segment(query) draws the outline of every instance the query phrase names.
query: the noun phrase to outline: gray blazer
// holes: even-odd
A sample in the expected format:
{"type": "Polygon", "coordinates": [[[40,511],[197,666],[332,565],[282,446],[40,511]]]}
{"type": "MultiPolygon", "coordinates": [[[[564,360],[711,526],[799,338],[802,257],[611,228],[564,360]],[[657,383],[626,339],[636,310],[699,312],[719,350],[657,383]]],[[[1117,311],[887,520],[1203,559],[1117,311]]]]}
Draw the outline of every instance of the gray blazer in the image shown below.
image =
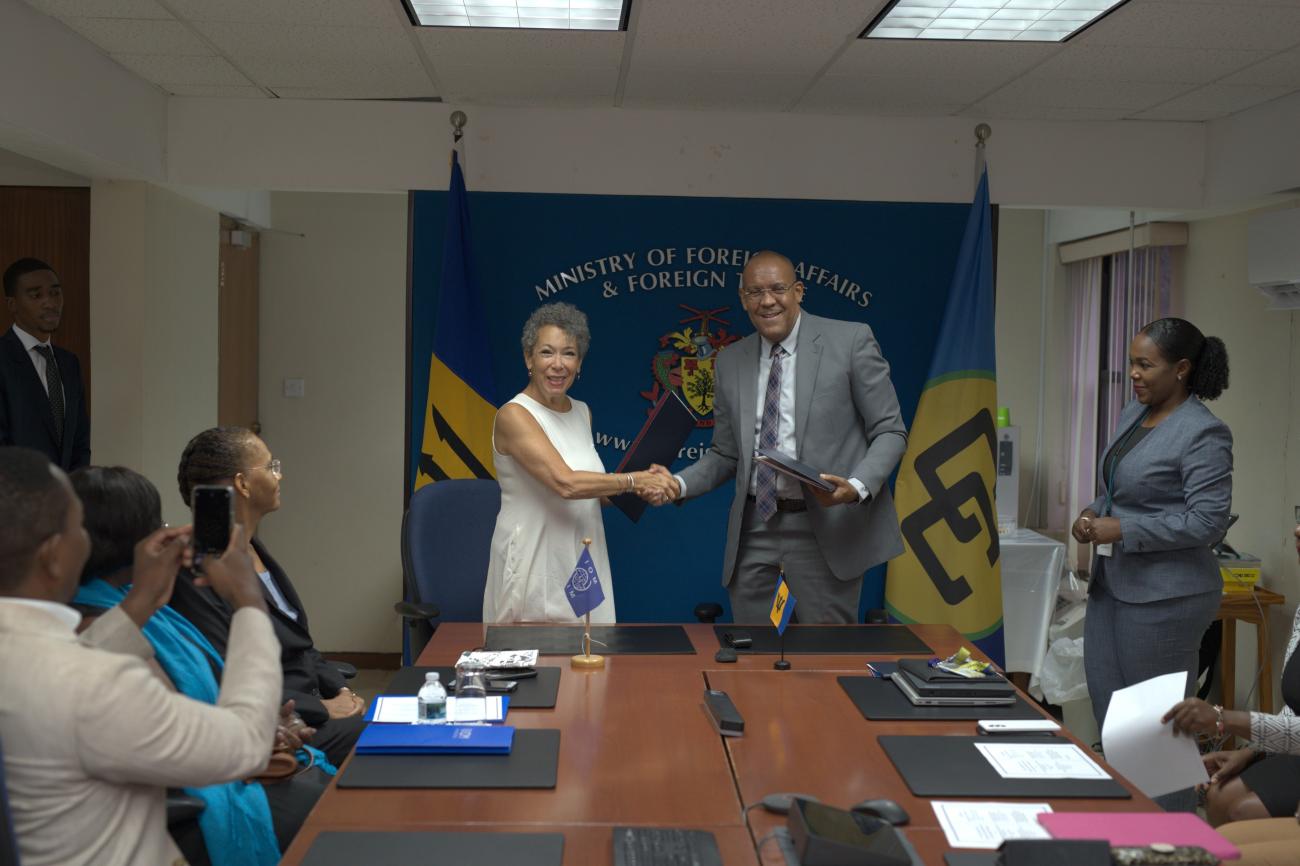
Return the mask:
{"type": "MultiPolygon", "coordinates": [[[[1122,536],[1104,567],[1106,588],[1121,602],[1140,603],[1182,597],[1218,589],[1222,586],[1218,562],[1210,548],[1226,534],[1231,503],[1233,458],[1231,431],[1199,399],[1192,395],[1132,448],[1116,467],[1110,515],[1120,519],[1122,536]]],[[[1134,400],[1122,410],[1117,431],[1105,450],[1107,456],[1133,424],[1137,423],[1144,407],[1134,400]]],[[[1090,506],[1097,514],[1105,516],[1105,456],[1098,469],[1100,495],[1090,506]]],[[[1097,572],[1098,558],[1094,554],[1092,569],[1097,572]]]]}
{"type": "MultiPolygon", "coordinates": [[[[906,433],[889,370],[870,328],[864,324],[820,318],[803,311],[799,322],[795,391],[795,439],[798,444],[798,458],[822,472],[859,479],[872,495],[862,504],[824,508],[804,489],[816,539],[834,575],[841,580],[858,579],[866,569],[901,554],[903,546],[894,504],[886,482],[906,450],[906,433]]],[[[714,432],[710,448],[698,462],[680,472],[689,498],[704,494],[734,478],[734,499],[730,510],[722,584],[728,585],[733,577],[755,446],[759,336],[754,334],[721,350],[716,365],[714,432]]]]}

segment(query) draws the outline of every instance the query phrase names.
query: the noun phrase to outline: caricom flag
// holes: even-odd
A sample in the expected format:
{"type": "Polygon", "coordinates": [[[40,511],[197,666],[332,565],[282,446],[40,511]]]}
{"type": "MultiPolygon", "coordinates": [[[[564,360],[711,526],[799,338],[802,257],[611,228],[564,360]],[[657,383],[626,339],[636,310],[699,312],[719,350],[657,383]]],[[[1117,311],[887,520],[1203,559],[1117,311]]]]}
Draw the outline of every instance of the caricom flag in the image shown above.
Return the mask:
{"type": "Polygon", "coordinates": [[[778,578],[778,582],[774,596],[770,613],[770,619],[777,630],[781,636],[788,625],[797,601],[796,597],[791,593],[782,573],[778,578]]]}
{"type": "Polygon", "coordinates": [[[565,594],[576,617],[582,617],[600,605],[605,599],[595,565],[591,557],[589,548],[585,544],[572,574],[564,586],[565,594]]]}
{"type": "Polygon", "coordinates": [[[435,333],[431,361],[422,441],[415,490],[428,483],[451,478],[493,478],[492,449],[492,427],[496,410],[487,335],[472,264],[468,199],[457,152],[453,151],[435,333]]]}
{"type": "Polygon", "coordinates": [[[994,307],[988,178],[984,171],[970,211],[931,368],[920,399],[897,480],[895,497],[906,551],[888,565],[885,599],[891,618],[906,623],[941,623],[950,624],[1000,664],[1004,657],[999,545],[994,497],[996,478],[994,307]]]}

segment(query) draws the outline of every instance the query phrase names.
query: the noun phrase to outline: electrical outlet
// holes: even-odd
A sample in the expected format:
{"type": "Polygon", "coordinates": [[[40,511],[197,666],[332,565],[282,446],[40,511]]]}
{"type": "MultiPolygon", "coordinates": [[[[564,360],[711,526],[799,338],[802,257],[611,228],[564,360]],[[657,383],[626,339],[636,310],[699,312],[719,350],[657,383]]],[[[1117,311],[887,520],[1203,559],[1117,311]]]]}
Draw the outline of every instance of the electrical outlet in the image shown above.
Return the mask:
{"type": "Polygon", "coordinates": [[[286,398],[302,398],[305,394],[305,380],[301,378],[285,378],[283,381],[283,396],[286,398]]]}

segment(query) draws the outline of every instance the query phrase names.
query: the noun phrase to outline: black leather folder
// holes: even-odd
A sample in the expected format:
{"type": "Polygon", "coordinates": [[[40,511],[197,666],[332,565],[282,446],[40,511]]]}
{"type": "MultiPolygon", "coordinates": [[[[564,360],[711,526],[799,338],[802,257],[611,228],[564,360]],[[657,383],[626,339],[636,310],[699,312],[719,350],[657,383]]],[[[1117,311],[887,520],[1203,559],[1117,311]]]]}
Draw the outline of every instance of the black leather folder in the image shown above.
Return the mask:
{"type": "MultiPolygon", "coordinates": [[[[606,625],[592,626],[593,652],[603,655],[636,654],[695,654],[694,645],[681,625],[606,625]]],[[[537,649],[540,655],[572,655],[582,652],[582,626],[516,625],[500,625],[487,627],[484,649],[494,651],[537,649]]]]}
{"type": "MultiPolygon", "coordinates": [[[[627,473],[646,470],[653,464],[670,467],[696,426],[697,419],[679,395],[667,389],[652,409],[647,420],[614,472],[627,473]]],[[[648,504],[635,493],[625,493],[610,498],[610,502],[634,522],[638,522],[648,504]]]]}
{"type": "MultiPolygon", "coordinates": [[[[1126,799],[1132,796],[1116,779],[1004,779],[974,746],[978,742],[993,742],[993,738],[958,736],[892,736],[878,736],[878,742],[914,795],[922,797],[1013,797],[1126,799]]],[[[1030,743],[1040,746],[1049,741],[1070,742],[1064,738],[1022,737],[996,737],[996,743],[1030,743]]]]}
{"type": "Polygon", "coordinates": [[[303,866],[409,866],[416,863],[422,866],[562,866],[564,836],[557,833],[468,832],[389,832],[363,831],[351,832],[331,831],[319,834],[302,860],[303,866]]]}
{"type": "MultiPolygon", "coordinates": [[[[883,655],[912,654],[932,655],[932,650],[905,625],[871,625],[804,626],[791,624],[785,631],[784,651],[788,655],[811,654],[860,654],[883,655]]],[[[781,649],[781,640],[776,629],[770,625],[715,625],[714,630],[720,647],[733,646],[725,639],[727,634],[741,633],[753,639],[750,648],[737,648],[737,652],[743,654],[777,654],[781,649]]]]}
{"type": "Polygon", "coordinates": [[[555,788],[557,779],[560,731],[553,729],[516,729],[512,751],[507,755],[467,755],[445,754],[421,755],[355,755],[337,777],[338,788],[398,789],[555,788]]]}

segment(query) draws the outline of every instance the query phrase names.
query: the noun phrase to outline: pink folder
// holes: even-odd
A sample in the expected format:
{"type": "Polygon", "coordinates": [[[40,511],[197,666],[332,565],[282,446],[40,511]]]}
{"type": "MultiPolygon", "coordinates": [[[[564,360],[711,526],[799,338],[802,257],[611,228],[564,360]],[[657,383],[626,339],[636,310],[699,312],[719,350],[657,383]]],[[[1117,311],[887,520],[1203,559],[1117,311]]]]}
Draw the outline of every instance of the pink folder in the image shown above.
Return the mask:
{"type": "Polygon", "coordinates": [[[1055,839],[1100,839],[1109,841],[1113,847],[1128,846],[1144,846],[1156,843],[1201,847],[1222,860],[1235,860],[1241,857],[1238,849],[1194,813],[1055,812],[1038,814],[1038,820],[1055,839]]]}

